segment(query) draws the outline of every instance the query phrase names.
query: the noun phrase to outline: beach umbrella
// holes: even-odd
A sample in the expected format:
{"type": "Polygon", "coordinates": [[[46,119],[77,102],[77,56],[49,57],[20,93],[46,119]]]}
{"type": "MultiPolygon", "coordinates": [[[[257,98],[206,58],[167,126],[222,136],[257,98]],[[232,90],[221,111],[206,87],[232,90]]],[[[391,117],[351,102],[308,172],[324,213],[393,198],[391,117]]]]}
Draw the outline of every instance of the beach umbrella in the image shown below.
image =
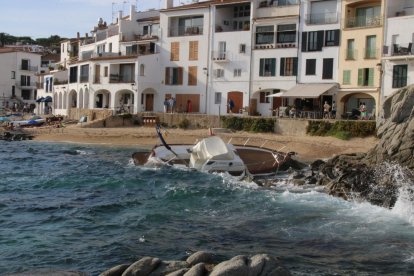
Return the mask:
{"type": "Polygon", "coordinates": [[[44,97],[42,97],[38,99],[37,98],[36,102],[39,103],[44,101],[44,97]]]}
{"type": "Polygon", "coordinates": [[[46,96],[48,97],[44,98],[44,102],[52,102],[52,97],[50,96],[46,96]]]}
{"type": "Polygon", "coordinates": [[[0,117],[0,122],[7,122],[11,120],[7,117],[0,117]]]}

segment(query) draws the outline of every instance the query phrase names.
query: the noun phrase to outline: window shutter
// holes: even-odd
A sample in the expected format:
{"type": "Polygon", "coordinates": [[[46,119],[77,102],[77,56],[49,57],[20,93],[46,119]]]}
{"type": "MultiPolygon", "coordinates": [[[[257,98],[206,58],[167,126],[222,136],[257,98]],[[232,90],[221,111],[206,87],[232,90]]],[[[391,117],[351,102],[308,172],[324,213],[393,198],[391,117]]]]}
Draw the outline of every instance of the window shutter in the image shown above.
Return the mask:
{"type": "Polygon", "coordinates": [[[168,85],[170,84],[170,67],[166,67],[165,70],[165,84],[168,85]]]}
{"type": "Polygon", "coordinates": [[[178,67],[178,78],[177,83],[178,85],[182,85],[183,83],[183,67],[178,67]]]}
{"type": "Polygon", "coordinates": [[[340,31],[341,30],[338,29],[334,30],[334,37],[335,35],[334,40],[334,46],[339,46],[340,44],[340,31]]]}
{"type": "Polygon", "coordinates": [[[358,69],[358,86],[363,86],[363,80],[364,76],[363,75],[364,69],[360,69],[362,68],[358,69]]]}
{"type": "Polygon", "coordinates": [[[276,59],[274,58],[271,59],[271,65],[270,63],[271,69],[270,67],[271,72],[271,76],[276,76],[276,59]]]}
{"type": "Polygon", "coordinates": [[[298,62],[298,58],[294,57],[296,58],[293,58],[293,76],[297,76],[298,62]]]}
{"type": "Polygon", "coordinates": [[[284,76],[285,74],[285,69],[284,71],[285,67],[284,69],[285,65],[285,58],[281,58],[280,65],[280,76],[284,76]]]}
{"type": "Polygon", "coordinates": [[[324,43],[324,31],[317,31],[317,51],[321,51],[324,43]]]}
{"type": "Polygon", "coordinates": [[[197,85],[197,66],[189,66],[188,69],[188,85],[197,85]]]}
{"type": "Polygon", "coordinates": [[[302,52],[306,52],[307,50],[307,36],[308,32],[304,32],[302,33],[302,37],[301,46],[302,52]]]}
{"type": "Polygon", "coordinates": [[[198,41],[190,41],[189,44],[189,60],[198,60],[198,41]]]}
{"type": "Polygon", "coordinates": [[[259,72],[259,76],[264,76],[264,59],[260,59],[260,65],[259,72]]]}
{"type": "Polygon", "coordinates": [[[374,68],[369,68],[368,82],[368,86],[374,86],[374,68]]]}
{"type": "Polygon", "coordinates": [[[179,59],[179,42],[171,42],[171,53],[170,60],[173,61],[178,61],[179,59]]]}

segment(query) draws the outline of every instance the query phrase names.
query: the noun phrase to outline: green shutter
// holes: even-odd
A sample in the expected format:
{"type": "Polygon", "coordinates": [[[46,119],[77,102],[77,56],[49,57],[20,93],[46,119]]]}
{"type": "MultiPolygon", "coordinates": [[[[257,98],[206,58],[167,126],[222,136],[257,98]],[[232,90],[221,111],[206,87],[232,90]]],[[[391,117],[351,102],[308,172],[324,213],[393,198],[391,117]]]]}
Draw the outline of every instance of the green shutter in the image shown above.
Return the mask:
{"type": "Polygon", "coordinates": [[[343,84],[350,84],[350,70],[344,70],[343,73],[343,84]]]}
{"type": "Polygon", "coordinates": [[[363,86],[363,81],[364,77],[363,75],[364,69],[360,69],[362,68],[358,69],[358,86],[363,86]]]}
{"type": "Polygon", "coordinates": [[[281,58],[280,67],[280,76],[284,76],[285,74],[285,67],[284,69],[285,65],[285,58],[281,58]]]}
{"type": "Polygon", "coordinates": [[[368,86],[372,86],[370,87],[374,86],[374,68],[369,68],[368,82],[368,86]]]}
{"type": "Polygon", "coordinates": [[[276,60],[277,59],[273,58],[272,57],[270,66],[271,72],[271,76],[276,76],[276,60]]]}
{"type": "Polygon", "coordinates": [[[259,76],[264,76],[264,59],[260,59],[260,65],[259,72],[259,76]]]}

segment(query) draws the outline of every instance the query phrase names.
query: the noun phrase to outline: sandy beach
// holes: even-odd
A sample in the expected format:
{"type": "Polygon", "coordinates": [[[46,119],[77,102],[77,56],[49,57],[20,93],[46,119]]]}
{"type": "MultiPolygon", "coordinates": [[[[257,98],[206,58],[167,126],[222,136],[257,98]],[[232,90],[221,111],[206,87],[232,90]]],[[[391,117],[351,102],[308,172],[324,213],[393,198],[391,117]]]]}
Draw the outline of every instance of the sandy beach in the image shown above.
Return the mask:
{"type": "MultiPolygon", "coordinates": [[[[222,137],[226,141],[230,141],[236,144],[244,143],[250,137],[249,143],[259,145],[265,143],[265,147],[281,150],[286,152],[293,151],[297,153],[297,159],[304,161],[309,161],[321,158],[330,158],[337,154],[366,152],[377,144],[377,139],[374,137],[362,138],[356,138],[346,141],[331,137],[307,136],[286,136],[275,134],[240,132],[221,132],[215,134],[222,137]]],[[[39,141],[64,142],[91,144],[98,144],[120,146],[125,146],[150,148],[160,142],[153,127],[104,128],[82,128],[77,125],[70,125],[62,129],[50,128],[38,128],[28,130],[35,135],[34,140],[39,141]]],[[[184,144],[189,143],[193,143],[199,139],[208,136],[208,129],[193,129],[189,130],[177,129],[168,129],[165,137],[167,142],[171,144],[178,143],[184,144]]]]}

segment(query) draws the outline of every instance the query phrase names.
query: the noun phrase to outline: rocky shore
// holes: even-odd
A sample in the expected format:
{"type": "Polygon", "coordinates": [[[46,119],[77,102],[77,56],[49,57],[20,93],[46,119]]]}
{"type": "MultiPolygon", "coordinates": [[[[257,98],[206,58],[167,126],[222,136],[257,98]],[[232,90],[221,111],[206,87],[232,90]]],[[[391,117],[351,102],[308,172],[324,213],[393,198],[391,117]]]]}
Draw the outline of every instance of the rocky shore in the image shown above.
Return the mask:
{"type": "Polygon", "coordinates": [[[414,86],[409,86],[398,91],[384,101],[382,116],[377,125],[377,135],[380,139],[377,145],[367,153],[338,155],[326,161],[318,160],[312,163],[310,172],[306,174],[296,173],[293,179],[298,184],[314,184],[323,185],[329,194],[349,200],[367,201],[372,204],[392,209],[397,199],[401,188],[405,189],[414,198],[414,86]]]}
{"type": "Polygon", "coordinates": [[[291,275],[278,259],[266,254],[261,254],[250,257],[242,255],[236,256],[229,260],[217,263],[213,254],[204,251],[200,251],[191,255],[184,261],[164,261],[158,258],[150,257],[144,257],[132,264],[122,264],[109,269],[101,273],[100,276],[159,276],[163,275],[170,276],[240,276],[246,275],[253,276],[286,276],[291,275]]]}

